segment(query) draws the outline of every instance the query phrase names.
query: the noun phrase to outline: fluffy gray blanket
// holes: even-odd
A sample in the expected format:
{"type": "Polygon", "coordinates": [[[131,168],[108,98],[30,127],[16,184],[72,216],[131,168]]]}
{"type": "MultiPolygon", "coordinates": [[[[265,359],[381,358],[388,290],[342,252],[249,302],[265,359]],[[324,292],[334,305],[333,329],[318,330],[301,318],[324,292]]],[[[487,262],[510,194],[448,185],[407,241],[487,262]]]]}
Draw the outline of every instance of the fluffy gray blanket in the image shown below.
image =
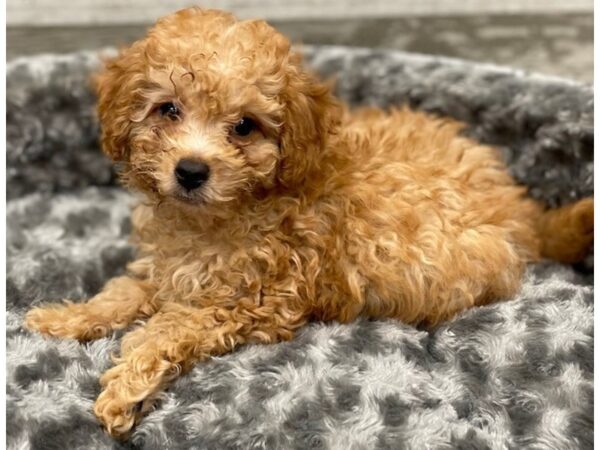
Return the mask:
{"type": "MultiPolygon", "coordinates": [[[[424,449],[593,448],[593,257],[577,268],[545,263],[530,267],[520,294],[511,301],[473,309],[433,330],[421,330],[393,321],[359,321],[353,324],[315,323],[303,330],[294,341],[270,346],[248,346],[200,365],[174,383],[164,394],[159,404],[140,424],[128,443],[118,443],[105,435],[92,414],[92,403],[99,392],[98,375],[110,366],[110,353],[118,351],[119,335],[82,345],[75,341],[50,339],[24,331],[21,324],[25,309],[42,301],[86,298],[96,293],[107,279],[121,272],[133,253],[127,242],[131,196],[115,185],[113,172],[97,148],[98,128],[86,76],[99,62],[96,54],[83,53],[65,56],[43,56],[15,61],[8,65],[7,98],[8,225],[7,274],[7,428],[9,449],[59,449],[143,448],[148,449],[424,449]]],[[[325,47],[307,49],[307,62],[323,74],[338,76],[338,94],[353,104],[404,104],[467,121],[468,133],[501,149],[516,178],[530,187],[532,194],[556,206],[593,193],[593,93],[591,88],[565,81],[463,62],[392,52],[325,47]]]]}

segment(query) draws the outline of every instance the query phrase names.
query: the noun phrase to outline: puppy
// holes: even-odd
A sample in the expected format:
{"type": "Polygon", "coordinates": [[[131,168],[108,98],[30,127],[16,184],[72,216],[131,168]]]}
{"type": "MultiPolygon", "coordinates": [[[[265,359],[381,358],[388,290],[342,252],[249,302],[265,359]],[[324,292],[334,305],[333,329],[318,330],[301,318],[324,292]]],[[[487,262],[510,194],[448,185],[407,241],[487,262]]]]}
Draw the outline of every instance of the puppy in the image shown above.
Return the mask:
{"type": "Polygon", "coordinates": [[[101,338],[142,318],[146,323],[124,335],[117,363],[100,378],[103,390],[95,403],[95,412],[110,434],[125,437],[165,384],[196,363],[245,343],[272,343],[293,338],[295,331],[312,319],[349,322],[361,315],[377,318],[393,318],[412,324],[434,325],[469,307],[511,297],[517,292],[526,263],[546,257],[569,263],[581,260],[593,240],[593,202],[591,198],[548,212],[512,180],[495,150],[460,135],[462,124],[403,109],[387,113],[372,108],[351,112],[333,97],[329,88],[304,69],[287,39],[262,21],[239,21],[225,12],[189,8],[159,20],[146,37],[119,53],[97,77],[103,152],[121,164],[123,184],[145,194],[146,201],[135,209],[132,218],[137,257],[127,268],[127,274],[110,280],[101,292],[86,303],[69,303],[32,309],[26,316],[26,327],[53,336],[86,340],[101,338]]]}

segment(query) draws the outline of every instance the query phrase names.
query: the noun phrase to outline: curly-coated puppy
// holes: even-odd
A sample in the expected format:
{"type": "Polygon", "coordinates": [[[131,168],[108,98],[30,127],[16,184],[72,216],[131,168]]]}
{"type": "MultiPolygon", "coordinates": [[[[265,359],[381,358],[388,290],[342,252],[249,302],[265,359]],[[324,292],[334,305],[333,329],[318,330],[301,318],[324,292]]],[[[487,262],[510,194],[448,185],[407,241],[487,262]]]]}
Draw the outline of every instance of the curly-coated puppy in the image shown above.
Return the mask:
{"type": "Polygon", "coordinates": [[[95,405],[95,413],[112,435],[126,435],[166,383],[199,361],[246,343],[270,343],[290,339],[309,319],[351,321],[360,315],[395,318],[408,323],[434,324],[472,306],[510,297],[518,290],[525,264],[544,256],[571,263],[584,256],[593,238],[593,202],[590,198],[557,210],[547,211],[518,188],[494,150],[460,135],[462,124],[403,109],[388,113],[373,109],[350,112],[333,97],[328,87],[302,68],[299,55],[291,50],[288,40],[262,21],[238,21],[228,13],[190,8],[161,19],[145,37],[110,61],[97,79],[103,150],[121,165],[124,184],[145,194],[147,200],[133,212],[134,238],[139,253],[125,275],[111,280],[99,294],[86,303],[69,303],[33,309],[26,317],[27,328],[52,335],[85,340],[100,338],[143,317],[147,322],[124,336],[120,356],[100,380],[104,388],[95,405]]]}

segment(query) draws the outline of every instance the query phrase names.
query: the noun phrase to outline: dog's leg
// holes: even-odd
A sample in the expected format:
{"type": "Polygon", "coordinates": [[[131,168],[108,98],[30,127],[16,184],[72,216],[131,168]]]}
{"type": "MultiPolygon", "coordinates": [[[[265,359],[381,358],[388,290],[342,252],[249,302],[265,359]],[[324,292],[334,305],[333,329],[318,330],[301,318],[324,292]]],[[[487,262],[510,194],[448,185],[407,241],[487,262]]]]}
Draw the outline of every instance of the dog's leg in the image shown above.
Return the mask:
{"type": "Polygon", "coordinates": [[[56,337],[71,338],[82,340],[88,340],[97,339],[105,336],[113,330],[124,328],[138,318],[152,315],[156,308],[152,303],[152,292],[146,282],[125,276],[111,279],[100,293],[85,303],[73,303],[53,304],[34,308],[28,312],[25,318],[25,324],[26,328],[56,337]]]}
{"type": "Polygon", "coordinates": [[[260,342],[267,343],[290,339],[295,329],[305,323],[305,314],[290,311],[283,301],[269,303],[265,301],[260,307],[249,301],[246,305],[239,304],[231,309],[212,306],[201,309],[175,304],[167,304],[148,321],[146,325],[125,335],[122,343],[121,356],[116,359],[117,365],[105,373],[100,380],[105,389],[97,399],[94,410],[96,415],[112,435],[122,436],[128,433],[142,412],[140,406],[147,407],[153,396],[168,382],[200,360],[230,351],[238,344],[250,342],[260,342]]]}

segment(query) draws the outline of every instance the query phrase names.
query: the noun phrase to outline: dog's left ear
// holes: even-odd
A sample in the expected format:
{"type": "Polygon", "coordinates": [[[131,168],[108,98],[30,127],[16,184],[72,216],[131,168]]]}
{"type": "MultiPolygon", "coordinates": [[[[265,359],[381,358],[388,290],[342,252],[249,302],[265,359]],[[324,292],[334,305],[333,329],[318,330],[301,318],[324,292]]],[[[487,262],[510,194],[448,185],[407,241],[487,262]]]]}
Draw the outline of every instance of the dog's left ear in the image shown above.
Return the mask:
{"type": "Polygon", "coordinates": [[[328,140],[339,124],[341,113],[340,103],[332,95],[330,86],[321,82],[313,75],[305,71],[301,66],[301,56],[292,52],[290,56],[290,62],[288,74],[288,83],[283,95],[285,110],[280,141],[281,158],[278,176],[279,182],[287,188],[293,188],[300,187],[311,174],[319,170],[318,165],[321,153],[327,144],[328,140]]]}

